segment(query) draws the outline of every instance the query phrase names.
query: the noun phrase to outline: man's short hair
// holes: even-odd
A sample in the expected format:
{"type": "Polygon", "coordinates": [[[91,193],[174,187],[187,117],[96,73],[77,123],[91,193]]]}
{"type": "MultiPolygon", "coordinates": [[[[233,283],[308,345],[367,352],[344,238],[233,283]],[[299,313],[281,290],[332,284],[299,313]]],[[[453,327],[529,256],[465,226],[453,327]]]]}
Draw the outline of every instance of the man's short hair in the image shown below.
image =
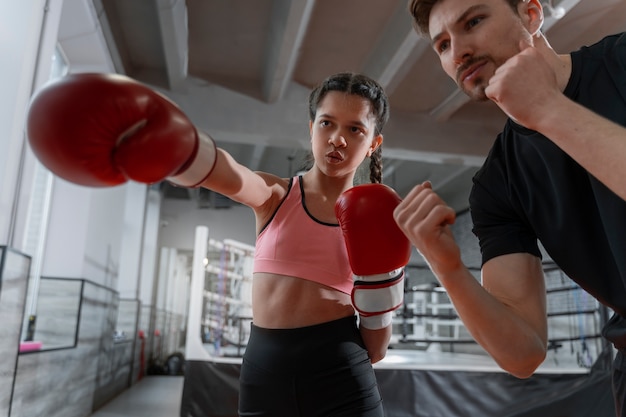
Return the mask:
{"type": "MultiPolygon", "coordinates": [[[[443,0],[409,0],[408,5],[408,10],[413,18],[413,25],[415,29],[420,35],[428,37],[429,35],[429,20],[432,8],[439,2],[443,0]]],[[[505,0],[516,12],[518,3],[523,0],[505,0]]]]}

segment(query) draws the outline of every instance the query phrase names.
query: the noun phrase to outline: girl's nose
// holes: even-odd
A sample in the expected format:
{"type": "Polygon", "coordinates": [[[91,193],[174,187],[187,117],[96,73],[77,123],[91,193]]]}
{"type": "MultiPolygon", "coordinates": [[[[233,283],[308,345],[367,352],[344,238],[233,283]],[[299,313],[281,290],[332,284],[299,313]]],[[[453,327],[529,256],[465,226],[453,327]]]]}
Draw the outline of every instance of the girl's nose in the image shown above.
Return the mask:
{"type": "Polygon", "coordinates": [[[335,132],[330,135],[328,142],[337,148],[340,147],[345,147],[346,145],[346,141],[342,134],[339,132],[335,132]]]}

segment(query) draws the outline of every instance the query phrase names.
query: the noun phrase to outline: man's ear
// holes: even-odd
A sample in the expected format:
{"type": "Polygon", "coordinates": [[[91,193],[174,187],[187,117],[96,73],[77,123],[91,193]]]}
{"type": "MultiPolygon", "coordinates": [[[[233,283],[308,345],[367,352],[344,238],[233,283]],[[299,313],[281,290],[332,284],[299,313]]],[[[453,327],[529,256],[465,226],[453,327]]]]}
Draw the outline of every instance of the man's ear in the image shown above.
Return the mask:
{"type": "Polygon", "coordinates": [[[518,8],[519,13],[528,31],[532,35],[536,35],[540,31],[542,27],[544,22],[544,18],[543,7],[540,0],[525,0],[520,2],[518,8]]]}

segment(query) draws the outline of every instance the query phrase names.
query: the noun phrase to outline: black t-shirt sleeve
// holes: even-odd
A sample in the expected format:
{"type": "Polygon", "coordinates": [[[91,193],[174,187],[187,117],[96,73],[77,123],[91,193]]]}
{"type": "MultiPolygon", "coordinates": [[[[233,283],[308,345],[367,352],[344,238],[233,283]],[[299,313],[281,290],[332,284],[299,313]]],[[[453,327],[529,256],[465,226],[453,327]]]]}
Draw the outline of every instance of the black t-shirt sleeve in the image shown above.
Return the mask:
{"type": "Polygon", "coordinates": [[[474,184],[470,196],[470,212],[473,223],[473,233],[478,237],[482,258],[482,264],[493,258],[502,255],[516,253],[529,253],[541,258],[536,235],[525,220],[524,216],[515,209],[511,200],[512,196],[509,190],[507,175],[500,158],[500,148],[497,140],[485,164],[476,174],[473,179],[474,184]]]}

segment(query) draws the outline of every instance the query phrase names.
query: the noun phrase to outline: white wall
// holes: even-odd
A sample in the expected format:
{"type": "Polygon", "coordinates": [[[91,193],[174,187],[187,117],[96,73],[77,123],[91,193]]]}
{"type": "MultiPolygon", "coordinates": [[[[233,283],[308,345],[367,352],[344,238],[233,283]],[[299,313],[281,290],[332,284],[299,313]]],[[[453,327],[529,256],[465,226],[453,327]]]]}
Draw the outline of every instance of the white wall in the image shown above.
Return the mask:
{"type": "MultiPolygon", "coordinates": [[[[20,241],[19,230],[15,230],[14,214],[26,211],[26,207],[15,207],[15,203],[24,203],[18,194],[20,176],[30,177],[31,172],[20,172],[20,166],[26,158],[26,151],[24,137],[24,128],[27,109],[33,87],[49,77],[54,49],[54,43],[46,42],[45,39],[55,39],[61,10],[62,0],[31,0],[27,1],[0,1],[0,54],[3,63],[0,67],[0,80],[2,80],[2,93],[0,97],[0,165],[0,243],[13,245],[14,241],[20,241]],[[39,71],[36,69],[39,60],[39,71]],[[44,39],[40,44],[40,37],[44,39]]],[[[22,193],[28,195],[30,185],[26,180],[22,193]]]]}
{"type": "Polygon", "coordinates": [[[143,242],[143,235],[146,228],[145,218],[148,210],[148,187],[143,184],[131,182],[126,185],[125,190],[125,198],[128,202],[124,208],[124,216],[122,222],[119,275],[115,286],[118,290],[121,298],[138,298],[140,283],[140,274],[142,262],[143,242]]]}
{"type": "MultiPolygon", "coordinates": [[[[232,239],[253,245],[256,238],[253,211],[243,206],[217,210],[197,209],[193,203],[166,200],[162,207],[159,193],[143,185],[132,183],[111,188],[93,189],[75,185],[55,177],[52,182],[49,211],[43,214],[47,219],[41,253],[33,253],[41,262],[41,275],[85,279],[118,291],[123,298],[139,298],[145,304],[151,304],[159,271],[157,263],[161,246],[192,252],[196,225],[206,225],[210,230],[210,237],[217,240],[232,239]]],[[[24,242],[28,227],[29,199],[34,195],[33,178],[37,163],[26,141],[25,123],[30,96],[50,78],[55,47],[59,44],[69,61],[69,72],[95,71],[104,72],[114,71],[105,47],[93,3],[88,0],[30,0],[0,2],[0,52],[4,58],[0,73],[4,88],[0,100],[0,176],[0,245],[24,242]],[[68,25],[70,21],[81,25],[68,25]],[[90,51],[80,55],[77,51],[90,51]]]]}
{"type": "MultiPolygon", "coordinates": [[[[142,249],[140,272],[140,282],[137,290],[138,298],[145,304],[151,304],[156,274],[158,251],[158,239],[160,219],[161,201],[161,197],[158,191],[153,189],[148,189],[144,234],[142,249]]],[[[128,296],[122,292],[121,296],[128,296]]]]}
{"type": "Polygon", "coordinates": [[[233,239],[253,246],[255,242],[255,218],[252,210],[246,206],[237,205],[224,209],[198,209],[193,201],[186,200],[164,199],[161,208],[161,226],[158,244],[162,247],[170,247],[193,252],[195,231],[196,226],[205,226],[209,228],[209,237],[216,240],[233,239]]]}

